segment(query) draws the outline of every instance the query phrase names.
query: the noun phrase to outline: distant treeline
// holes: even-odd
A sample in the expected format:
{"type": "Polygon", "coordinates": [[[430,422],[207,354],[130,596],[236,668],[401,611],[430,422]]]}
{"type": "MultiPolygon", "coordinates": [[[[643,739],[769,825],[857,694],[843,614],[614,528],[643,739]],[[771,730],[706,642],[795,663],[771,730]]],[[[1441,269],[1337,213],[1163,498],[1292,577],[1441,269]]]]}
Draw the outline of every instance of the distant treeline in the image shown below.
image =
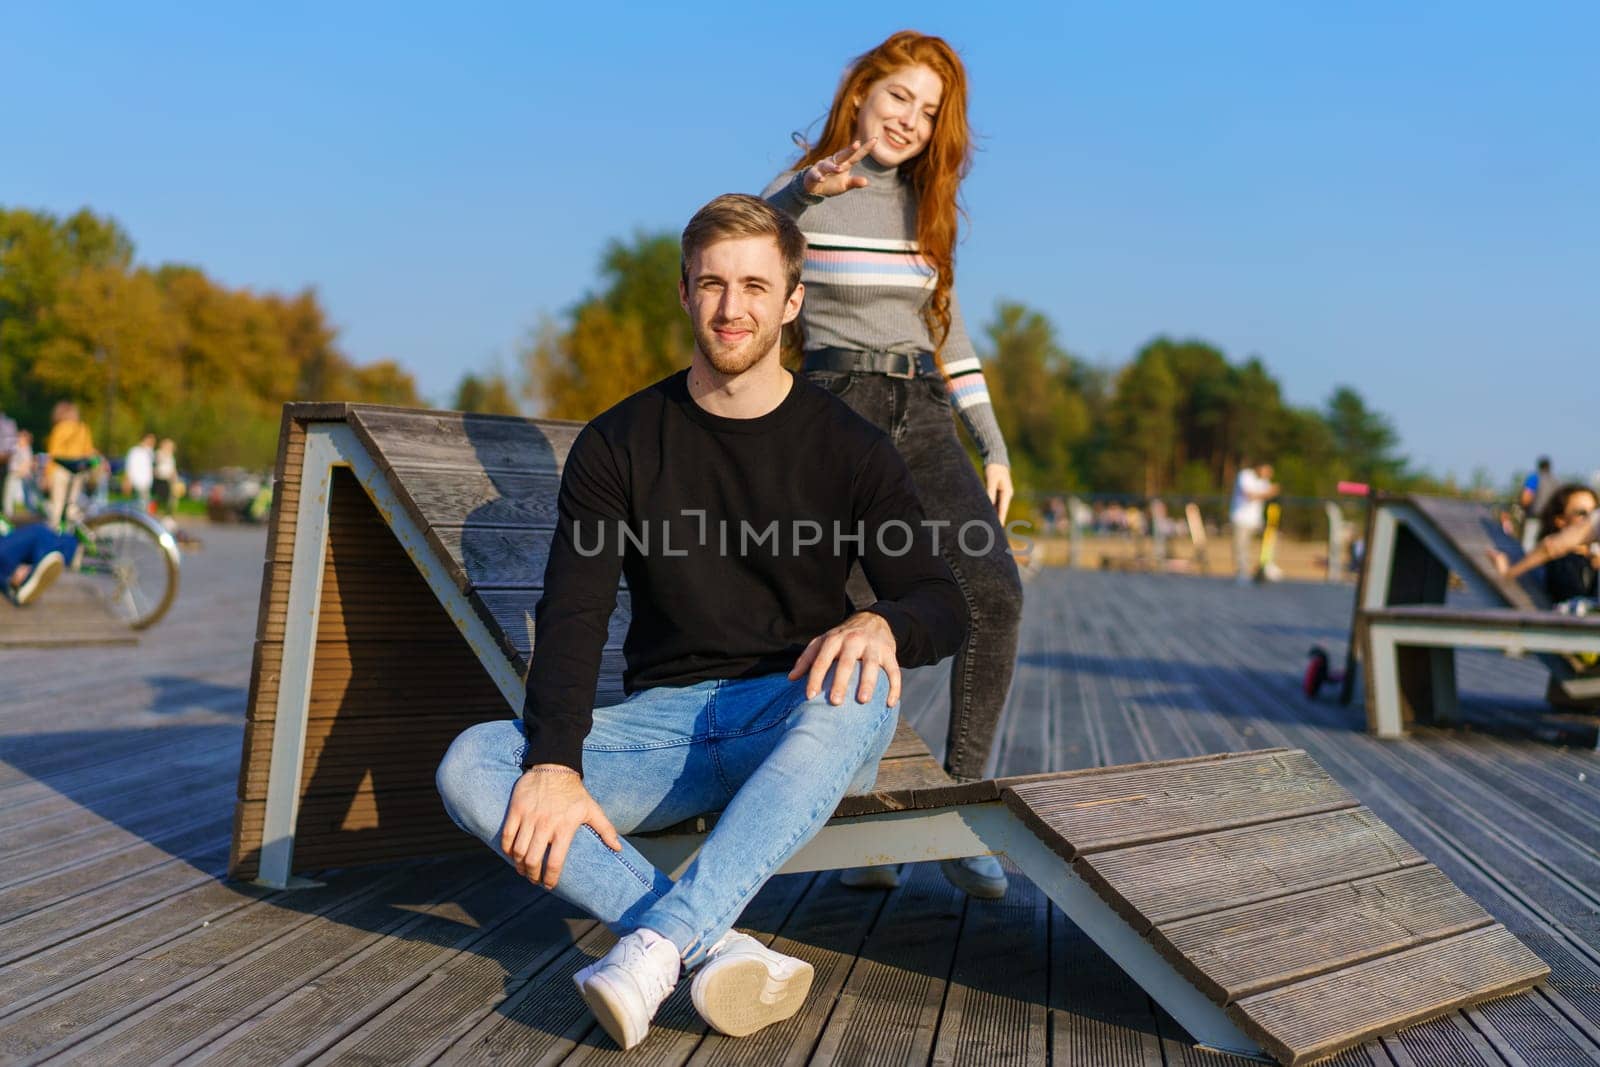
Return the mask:
{"type": "MultiPolygon", "coordinates": [[[[0,209],[0,409],[36,432],[45,431],[56,399],[76,399],[96,436],[103,436],[109,404],[111,439],[102,449],[123,450],[145,430],[177,439],[187,468],[271,464],[282,402],[320,399],[421,404],[413,377],[390,360],[358,364],[343,352],[313,289],[285,295],[227,288],[190,265],[135,266],[132,240],[114,221],[84,210],[63,219],[38,211],[0,209]]],[[[1286,404],[1277,381],[1258,357],[1236,362],[1205,341],[1156,338],[1116,370],[1071,355],[1044,314],[1004,301],[975,337],[1022,492],[1225,493],[1242,460],[1271,460],[1287,494],[1328,495],[1342,478],[1393,488],[1430,483],[1406,463],[1393,425],[1350,387],[1337,387],[1319,409],[1286,404]]],[[[584,419],[688,363],[694,342],[677,298],[679,251],[674,233],[639,233],[606,247],[596,291],[536,329],[510,368],[467,372],[444,403],[459,409],[584,419]]]]}
{"type": "MultiPolygon", "coordinates": [[[[1079,491],[1196,496],[1228,492],[1241,461],[1272,461],[1285,492],[1297,496],[1331,496],[1340,480],[1359,480],[1385,488],[1448,488],[1409,467],[1390,419],[1370,409],[1357,389],[1340,385],[1319,409],[1287,404],[1278,383],[1258,356],[1235,362],[1204,340],[1156,338],[1116,370],[1092,364],[1069,353],[1047,317],[1018,303],[1001,302],[974,342],[985,359],[985,374],[1008,443],[1019,490],[1046,493],[1079,491]]],[[[599,288],[557,319],[545,322],[518,360],[528,395],[540,414],[584,419],[688,362],[693,340],[677,300],[679,257],[676,235],[642,233],[611,243],[602,256],[599,288]]]]}
{"type": "Polygon", "coordinates": [[[77,400],[102,452],[124,451],[145,431],[177,440],[184,469],[201,470],[232,464],[264,468],[272,463],[282,403],[296,399],[333,399],[416,405],[419,396],[412,376],[390,360],[357,365],[336,346],[336,332],[311,289],[288,296],[227,288],[192,266],[169,264],[152,268],[134,265],[133,241],[115,222],[84,209],[64,219],[39,211],[0,208],[0,410],[40,436],[49,429],[50,409],[59,398],[77,400]]]}

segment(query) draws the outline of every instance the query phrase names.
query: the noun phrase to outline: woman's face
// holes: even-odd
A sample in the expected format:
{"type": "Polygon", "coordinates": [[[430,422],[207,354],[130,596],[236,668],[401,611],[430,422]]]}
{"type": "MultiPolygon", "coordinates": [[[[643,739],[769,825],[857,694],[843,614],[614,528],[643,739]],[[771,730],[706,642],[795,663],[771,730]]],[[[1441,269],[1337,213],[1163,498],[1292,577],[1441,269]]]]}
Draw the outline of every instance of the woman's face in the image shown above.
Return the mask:
{"type": "Polygon", "coordinates": [[[863,142],[875,137],[877,142],[871,153],[873,159],[883,166],[896,166],[915,157],[925,149],[931,139],[944,88],[942,79],[927,66],[918,64],[892,73],[871,85],[859,101],[855,137],[863,142]]]}
{"type": "Polygon", "coordinates": [[[1586,520],[1597,507],[1597,497],[1591,492],[1574,492],[1568,498],[1562,513],[1554,518],[1557,529],[1563,529],[1572,523],[1586,520]]]}

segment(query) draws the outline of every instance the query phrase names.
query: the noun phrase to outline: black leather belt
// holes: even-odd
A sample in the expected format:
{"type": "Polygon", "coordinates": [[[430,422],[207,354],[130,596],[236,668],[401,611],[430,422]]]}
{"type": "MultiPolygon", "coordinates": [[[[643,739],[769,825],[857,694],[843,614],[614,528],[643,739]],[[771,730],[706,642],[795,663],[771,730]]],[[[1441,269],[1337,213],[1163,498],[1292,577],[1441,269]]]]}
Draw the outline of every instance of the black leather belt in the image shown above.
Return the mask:
{"type": "Polygon", "coordinates": [[[803,365],[804,371],[824,371],[856,373],[880,373],[891,377],[908,379],[920,376],[941,376],[931,354],[926,352],[908,353],[868,351],[826,347],[805,350],[803,365]]]}

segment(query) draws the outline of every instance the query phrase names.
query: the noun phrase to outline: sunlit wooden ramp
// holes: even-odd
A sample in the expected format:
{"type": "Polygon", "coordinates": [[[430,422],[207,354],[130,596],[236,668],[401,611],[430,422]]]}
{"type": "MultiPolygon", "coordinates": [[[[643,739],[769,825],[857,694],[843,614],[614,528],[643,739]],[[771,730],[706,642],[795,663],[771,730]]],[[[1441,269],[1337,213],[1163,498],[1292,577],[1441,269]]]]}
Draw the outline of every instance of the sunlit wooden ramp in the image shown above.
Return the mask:
{"type": "MultiPolygon", "coordinates": [[[[915,732],[903,727],[883,760],[873,792],[846,797],[828,826],[784,868],[788,872],[1004,853],[1202,1045],[1298,1065],[1474,1002],[1527,989],[1549,973],[1543,964],[1300,750],[1270,750],[967,783],[948,779],[915,732]]],[[[278,466],[280,480],[268,543],[230,871],[275,886],[293,885],[298,871],[481,847],[450,825],[433,790],[432,772],[449,741],[466,725],[518,710],[562,464],[577,424],[345,405],[292,405],[286,409],[278,466]]],[[[708,816],[634,842],[666,870],[680,869],[715,822],[708,816]]],[[[616,699],[628,610],[625,588],[615,614],[597,701],[616,699]]]]}

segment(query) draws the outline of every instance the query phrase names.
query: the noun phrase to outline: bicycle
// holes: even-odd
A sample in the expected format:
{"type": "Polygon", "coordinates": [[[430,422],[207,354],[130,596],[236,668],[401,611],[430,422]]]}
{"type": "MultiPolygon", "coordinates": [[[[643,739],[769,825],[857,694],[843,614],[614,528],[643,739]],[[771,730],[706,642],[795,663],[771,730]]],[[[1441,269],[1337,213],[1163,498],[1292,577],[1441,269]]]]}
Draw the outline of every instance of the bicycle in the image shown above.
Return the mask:
{"type": "MultiPolygon", "coordinates": [[[[77,562],[78,573],[85,578],[99,600],[113,616],[134,630],[144,630],[164,618],[177,596],[181,558],[175,537],[157,520],[137,509],[117,505],[82,511],[73,504],[86,473],[101,463],[98,457],[55,461],[72,474],[59,531],[74,534],[81,548],[77,562]]],[[[0,519],[0,533],[10,532],[11,525],[0,519]]]]}

